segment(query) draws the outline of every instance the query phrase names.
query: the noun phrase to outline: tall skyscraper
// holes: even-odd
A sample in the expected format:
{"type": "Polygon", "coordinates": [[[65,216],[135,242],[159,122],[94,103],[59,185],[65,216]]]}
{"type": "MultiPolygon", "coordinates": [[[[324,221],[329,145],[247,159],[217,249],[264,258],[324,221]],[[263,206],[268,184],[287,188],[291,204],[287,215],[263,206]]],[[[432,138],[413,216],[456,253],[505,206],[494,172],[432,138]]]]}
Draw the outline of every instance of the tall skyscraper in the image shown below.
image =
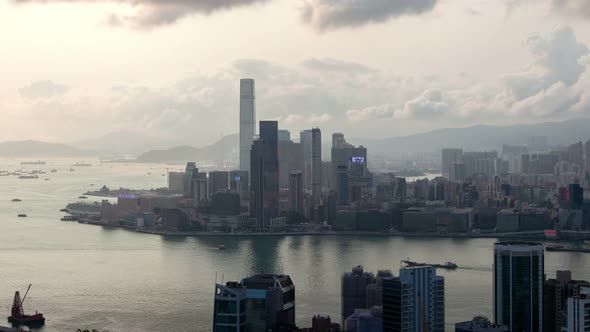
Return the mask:
{"type": "Polygon", "coordinates": [[[312,130],[311,129],[307,130],[300,131],[300,140],[301,148],[303,152],[303,173],[305,189],[311,190],[312,180],[312,166],[311,168],[312,160],[312,130]]]}
{"type": "Polygon", "coordinates": [[[278,275],[260,274],[243,279],[239,282],[228,282],[224,285],[216,284],[215,291],[213,326],[213,332],[268,331],[279,331],[282,326],[295,326],[295,286],[289,275],[278,275]]]}
{"type": "Polygon", "coordinates": [[[260,134],[259,139],[252,146],[251,157],[257,159],[251,161],[252,172],[251,177],[252,188],[255,193],[255,210],[259,228],[266,227],[269,225],[271,219],[278,216],[279,208],[279,173],[278,150],[278,121],[260,121],[260,126],[259,130],[260,134]]]}
{"type": "Polygon", "coordinates": [[[240,170],[245,171],[249,171],[250,165],[250,151],[255,135],[255,83],[253,79],[240,79],[240,119],[239,128],[240,132],[239,135],[240,157],[239,155],[240,163],[240,170]]]}
{"type": "Polygon", "coordinates": [[[444,277],[436,275],[436,268],[429,266],[423,267],[409,267],[400,269],[400,277],[383,278],[382,282],[383,288],[383,332],[399,331],[408,332],[414,331],[445,332],[444,285],[444,277]]]}
{"type": "Polygon", "coordinates": [[[321,132],[319,128],[313,128],[312,131],[312,198],[315,203],[319,203],[320,199],[321,192],[322,174],[321,149],[321,132]]]}
{"type": "Polygon", "coordinates": [[[304,214],[304,202],[303,183],[303,179],[302,172],[298,171],[296,172],[292,172],[289,176],[289,211],[298,213],[302,215],[304,214]]]}
{"type": "Polygon", "coordinates": [[[497,324],[508,326],[510,331],[543,331],[543,292],[544,270],[544,246],[538,243],[518,242],[501,242],[494,245],[494,316],[497,324]]]}
{"type": "Polygon", "coordinates": [[[248,194],[250,190],[249,187],[249,176],[248,172],[244,171],[230,171],[229,175],[230,189],[231,190],[240,194],[242,200],[245,200],[249,198],[248,194]]]}
{"type": "Polygon", "coordinates": [[[183,193],[184,191],[184,197],[188,198],[192,198],[194,190],[193,185],[198,173],[198,168],[196,167],[196,163],[192,162],[188,162],[185,169],[185,173],[184,188],[183,193]]]}
{"type": "Polygon", "coordinates": [[[256,218],[256,224],[257,228],[261,229],[265,226],[263,213],[264,209],[264,174],[263,151],[263,142],[260,138],[253,141],[253,143],[250,152],[250,186],[253,196],[250,201],[250,216],[256,218]]]}
{"type": "Polygon", "coordinates": [[[218,192],[228,190],[229,186],[229,172],[225,171],[212,171],[208,173],[209,177],[209,188],[210,196],[218,192]]]}
{"type": "Polygon", "coordinates": [[[441,169],[443,177],[449,178],[450,172],[451,164],[455,162],[462,162],[463,153],[462,149],[450,148],[442,148],[442,154],[441,169]]]}
{"type": "Polygon", "coordinates": [[[346,319],[353,314],[355,309],[367,309],[367,287],[372,284],[376,283],[375,277],[372,273],[364,272],[363,267],[359,265],[353,268],[351,272],[343,273],[341,281],[341,320],[343,327],[346,319]]]}

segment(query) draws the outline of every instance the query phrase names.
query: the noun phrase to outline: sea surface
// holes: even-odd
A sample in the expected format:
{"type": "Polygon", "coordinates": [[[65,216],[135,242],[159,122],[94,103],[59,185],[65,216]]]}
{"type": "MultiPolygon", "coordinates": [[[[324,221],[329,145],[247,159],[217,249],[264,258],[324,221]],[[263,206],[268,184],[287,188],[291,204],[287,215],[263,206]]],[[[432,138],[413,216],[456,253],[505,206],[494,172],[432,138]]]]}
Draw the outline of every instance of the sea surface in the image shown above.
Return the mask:
{"type": "MultiPolygon", "coordinates": [[[[182,165],[110,164],[89,160],[91,167],[72,167],[73,163],[85,161],[69,159],[47,160],[47,165],[20,166],[21,159],[0,159],[0,170],[39,169],[46,171],[39,179],[19,179],[14,176],[0,178],[0,317],[8,317],[15,290],[25,291],[29,283],[34,284],[24,304],[26,312],[42,311],[47,319],[43,332],[72,332],[79,328],[108,330],[112,332],[211,331],[214,282],[236,280],[255,273],[283,273],[291,275],[296,287],[296,304],[297,324],[302,327],[311,326],[311,317],[315,314],[330,315],[336,322],[340,322],[340,275],[361,263],[368,272],[383,269],[399,270],[401,259],[438,263],[452,261],[462,266],[456,271],[439,271],[446,281],[446,316],[448,331],[453,331],[452,324],[481,314],[492,316],[492,239],[403,238],[397,237],[343,236],[206,237],[167,237],[60,221],[62,214],[59,210],[85,192],[106,185],[110,187],[153,188],[166,186],[166,169],[182,169],[182,165]],[[215,248],[223,243],[227,250],[220,251],[215,248]],[[18,213],[26,213],[28,218],[17,218],[18,213]],[[22,202],[10,202],[14,198],[21,198],[22,202]]],[[[590,279],[590,254],[576,253],[546,253],[546,273],[552,277],[557,269],[571,269],[577,279],[590,279]]],[[[0,318],[0,325],[7,325],[5,318],[0,318]]]]}

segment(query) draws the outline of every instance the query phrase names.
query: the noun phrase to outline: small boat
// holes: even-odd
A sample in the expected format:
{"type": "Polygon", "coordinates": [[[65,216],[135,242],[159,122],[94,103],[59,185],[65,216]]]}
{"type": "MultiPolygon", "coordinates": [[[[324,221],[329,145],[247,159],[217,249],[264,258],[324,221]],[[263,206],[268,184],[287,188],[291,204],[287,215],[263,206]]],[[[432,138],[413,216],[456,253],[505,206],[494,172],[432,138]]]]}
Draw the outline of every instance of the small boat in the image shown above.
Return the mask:
{"type": "Polygon", "coordinates": [[[20,174],[19,179],[38,179],[38,176],[36,175],[21,175],[20,174]]]}
{"type": "Polygon", "coordinates": [[[68,209],[64,208],[59,210],[61,212],[69,213],[70,211],[68,209]]]}
{"type": "Polygon", "coordinates": [[[57,169],[52,169],[51,171],[52,173],[56,173],[57,171],[57,169]]]}
{"type": "Polygon", "coordinates": [[[79,196],[78,199],[86,199],[89,197],[85,196],[79,196]]]}
{"type": "Polygon", "coordinates": [[[22,200],[18,198],[14,198],[13,200],[12,198],[12,202],[21,202],[22,200]]]}
{"type": "Polygon", "coordinates": [[[22,218],[26,218],[27,216],[27,214],[18,214],[17,217],[22,218]]]}
{"type": "Polygon", "coordinates": [[[49,181],[50,179],[49,178],[45,178],[44,181],[49,181]]]}
{"type": "Polygon", "coordinates": [[[74,216],[68,215],[64,216],[59,220],[64,221],[78,221],[78,218],[74,216]]]}
{"type": "Polygon", "coordinates": [[[68,170],[71,172],[76,170],[72,168],[71,168],[68,170]]]}
{"type": "Polygon", "coordinates": [[[435,264],[421,263],[408,260],[402,260],[402,263],[409,267],[418,267],[431,266],[436,268],[449,269],[453,270],[458,268],[457,264],[451,262],[447,262],[443,264],[435,264]]]}
{"type": "Polygon", "coordinates": [[[45,165],[46,163],[46,162],[39,160],[37,161],[25,161],[21,162],[21,165],[45,165]]]}
{"type": "Polygon", "coordinates": [[[79,163],[79,162],[75,164],[72,166],[79,167],[88,167],[92,166],[92,164],[86,163],[79,163]]]}
{"type": "Polygon", "coordinates": [[[225,248],[226,250],[225,245],[221,244],[223,245],[220,245],[216,248],[219,250],[225,250],[225,248]]]}

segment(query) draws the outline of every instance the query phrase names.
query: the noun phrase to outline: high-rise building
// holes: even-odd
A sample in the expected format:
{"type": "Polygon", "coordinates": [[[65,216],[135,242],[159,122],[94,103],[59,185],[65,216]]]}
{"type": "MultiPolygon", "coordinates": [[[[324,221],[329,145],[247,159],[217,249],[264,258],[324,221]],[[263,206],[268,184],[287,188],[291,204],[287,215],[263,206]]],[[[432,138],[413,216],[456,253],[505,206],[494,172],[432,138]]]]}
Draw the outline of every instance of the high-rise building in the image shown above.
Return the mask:
{"type": "Polygon", "coordinates": [[[288,188],[289,182],[289,177],[290,173],[297,171],[304,171],[304,166],[303,153],[302,148],[300,143],[295,143],[289,140],[279,140],[278,144],[279,162],[279,188],[288,188]]]}
{"type": "Polygon", "coordinates": [[[351,272],[347,272],[342,275],[341,284],[341,320],[343,327],[346,319],[353,314],[355,309],[367,309],[367,286],[376,282],[375,276],[372,273],[364,272],[363,267],[360,265],[353,268],[351,272]]]}
{"type": "Polygon", "coordinates": [[[543,292],[544,270],[544,246],[538,243],[520,242],[502,242],[494,244],[494,314],[496,323],[500,325],[507,325],[510,331],[543,331],[543,292]]]}
{"type": "Polygon", "coordinates": [[[452,182],[459,183],[463,183],[465,180],[465,164],[462,162],[452,162],[450,166],[450,171],[449,180],[452,182]]]}
{"type": "Polygon", "coordinates": [[[249,187],[249,176],[248,172],[244,171],[230,171],[229,175],[229,179],[230,189],[231,190],[239,194],[242,200],[245,200],[249,198],[248,194],[250,190],[249,187]]]}
{"type": "Polygon", "coordinates": [[[185,180],[185,173],[183,172],[168,172],[168,190],[172,193],[179,194],[183,194],[184,192],[185,180]]]}
{"type": "Polygon", "coordinates": [[[303,172],[305,188],[307,190],[311,190],[312,178],[312,166],[311,168],[312,160],[312,129],[307,129],[309,130],[304,130],[300,132],[300,140],[301,148],[303,152],[303,172]]]}
{"type": "Polygon", "coordinates": [[[184,197],[191,198],[193,197],[193,190],[194,192],[193,184],[195,179],[196,179],[198,172],[198,168],[196,167],[196,163],[192,162],[188,162],[186,166],[185,171],[184,189],[183,191],[184,197]]]}
{"type": "Polygon", "coordinates": [[[338,205],[348,205],[350,201],[350,191],[348,177],[347,167],[343,165],[336,167],[336,189],[337,201],[338,205]]]}
{"type": "Polygon", "coordinates": [[[383,332],[382,309],[379,307],[375,307],[370,309],[355,309],[354,313],[345,319],[344,331],[349,332],[383,332]]]}
{"type": "Polygon", "coordinates": [[[436,275],[436,268],[429,266],[422,267],[408,267],[400,269],[399,277],[386,278],[382,279],[383,285],[383,332],[399,331],[408,332],[415,331],[444,332],[445,328],[444,287],[444,277],[436,275]]]}
{"type": "Polygon", "coordinates": [[[255,135],[255,83],[253,79],[240,79],[240,121],[239,126],[240,134],[239,132],[240,160],[240,170],[245,171],[249,171],[250,165],[250,151],[255,135]]]}
{"type": "Polygon", "coordinates": [[[346,141],[341,133],[337,133],[332,136],[331,160],[332,172],[331,176],[334,178],[329,182],[336,187],[330,188],[338,191],[338,179],[341,175],[339,167],[346,167],[348,186],[350,194],[350,201],[358,201],[364,194],[369,193],[372,189],[372,174],[368,171],[367,154],[367,149],[362,146],[356,147],[346,141]]]}
{"type": "Polygon", "coordinates": [[[321,145],[321,132],[319,128],[313,128],[312,131],[312,194],[312,198],[315,203],[319,203],[320,199],[321,191],[322,178],[321,145]]]}
{"type": "Polygon", "coordinates": [[[579,332],[590,331],[590,288],[582,287],[580,291],[579,295],[567,298],[567,332],[579,332]]]}
{"type": "Polygon", "coordinates": [[[584,202],[584,191],[580,184],[570,184],[569,187],[569,208],[574,210],[578,210],[581,209],[584,202]]]}
{"type": "Polygon", "coordinates": [[[289,211],[298,213],[302,215],[304,214],[304,200],[303,183],[303,179],[302,172],[298,171],[299,172],[292,172],[289,177],[289,211]]]}
{"type": "Polygon", "coordinates": [[[260,126],[259,130],[262,143],[263,178],[262,185],[264,193],[263,200],[263,213],[264,226],[268,225],[271,219],[277,217],[279,213],[279,171],[278,148],[278,121],[260,121],[260,126]]]}
{"type": "Polygon", "coordinates": [[[209,179],[209,189],[210,195],[214,194],[221,191],[222,192],[228,190],[229,186],[229,172],[225,171],[212,171],[208,173],[209,179]]]}
{"type": "Polygon", "coordinates": [[[253,143],[250,152],[251,155],[250,160],[250,186],[252,194],[250,201],[250,215],[256,219],[256,224],[257,228],[261,229],[265,227],[265,223],[263,211],[264,211],[264,173],[263,150],[263,141],[260,139],[256,139],[253,143]]]}
{"type": "Polygon", "coordinates": [[[278,131],[278,141],[291,141],[290,131],[289,130],[281,129],[279,130],[278,131]]]}
{"type": "Polygon", "coordinates": [[[289,275],[276,275],[260,274],[243,279],[239,282],[228,282],[224,285],[216,284],[215,295],[213,325],[213,332],[267,331],[279,331],[281,326],[295,326],[295,286],[289,275]]]}
{"type": "Polygon", "coordinates": [[[463,157],[463,150],[455,148],[443,148],[442,151],[442,156],[441,169],[443,177],[449,178],[450,174],[450,167],[453,162],[458,162],[462,161],[463,157]]]}

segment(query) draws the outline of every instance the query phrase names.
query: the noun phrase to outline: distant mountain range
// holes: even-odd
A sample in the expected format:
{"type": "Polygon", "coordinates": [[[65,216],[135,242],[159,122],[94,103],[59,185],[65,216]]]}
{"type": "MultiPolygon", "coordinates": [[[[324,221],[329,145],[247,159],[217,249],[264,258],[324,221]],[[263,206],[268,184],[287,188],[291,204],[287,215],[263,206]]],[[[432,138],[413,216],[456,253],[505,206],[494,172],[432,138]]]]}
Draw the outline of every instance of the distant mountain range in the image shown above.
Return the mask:
{"type": "MultiPolygon", "coordinates": [[[[458,147],[468,151],[500,149],[502,144],[525,145],[531,136],[547,136],[549,144],[553,146],[561,146],[590,139],[590,119],[581,118],[572,120],[534,124],[523,124],[508,126],[499,126],[479,125],[462,128],[450,128],[434,130],[429,132],[400,137],[377,139],[348,138],[351,144],[367,146],[370,155],[381,155],[388,158],[398,158],[404,155],[440,153],[443,147],[458,147]]],[[[199,148],[175,142],[191,141],[182,139],[166,140],[131,132],[120,132],[107,135],[100,138],[66,144],[49,143],[37,141],[17,141],[0,143],[0,156],[112,156],[124,153],[134,155],[141,151],[150,150],[139,155],[135,161],[139,162],[154,163],[181,162],[201,160],[238,160],[238,134],[228,135],[213,144],[199,148]]],[[[323,159],[329,159],[330,140],[329,133],[324,133],[323,159]]]]}
{"type": "Polygon", "coordinates": [[[27,140],[23,141],[9,141],[0,143],[0,156],[7,157],[30,157],[34,156],[43,157],[58,157],[81,156],[85,156],[92,153],[89,151],[83,151],[73,147],[64,144],[43,142],[42,141],[27,140]]]}

